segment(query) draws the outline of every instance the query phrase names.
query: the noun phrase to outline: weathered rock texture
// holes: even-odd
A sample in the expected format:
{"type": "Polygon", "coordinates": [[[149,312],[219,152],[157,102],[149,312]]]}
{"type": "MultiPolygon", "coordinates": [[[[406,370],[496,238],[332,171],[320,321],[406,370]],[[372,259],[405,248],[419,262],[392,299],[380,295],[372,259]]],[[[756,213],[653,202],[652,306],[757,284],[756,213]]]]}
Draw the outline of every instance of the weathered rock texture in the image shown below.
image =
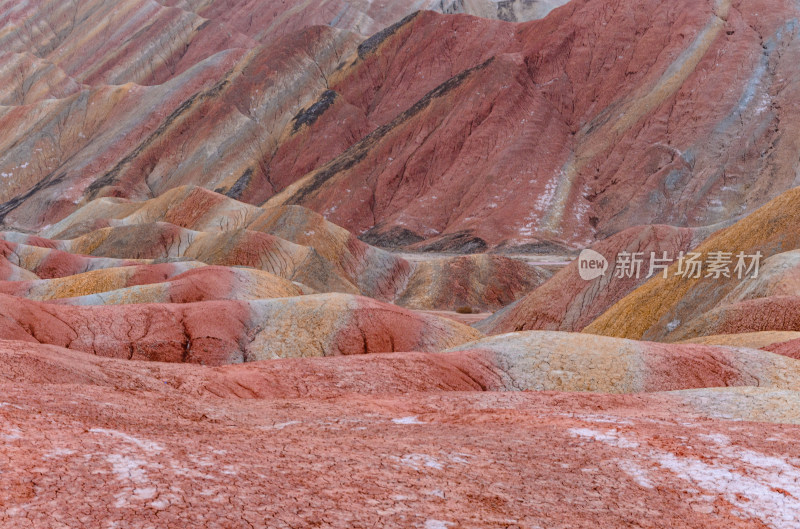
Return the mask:
{"type": "Polygon", "coordinates": [[[492,379],[482,380],[482,386],[495,390],[584,391],[610,393],[631,393],[728,386],[757,386],[796,391],[800,385],[800,364],[791,359],[760,350],[728,347],[679,344],[661,344],[569,333],[534,331],[502,335],[463,345],[453,350],[486,355],[490,363],[498,366],[492,379]]]}
{"type": "MultiPolygon", "coordinates": [[[[9,227],[39,229],[61,219],[89,199],[108,195],[144,200],[183,185],[199,185],[254,204],[296,204],[309,207],[364,239],[378,244],[461,251],[534,244],[580,246],[635,225],[664,224],[702,226],[737,218],[793,186],[796,145],[796,5],[792,2],[710,0],[644,4],[578,0],[553,11],[546,19],[517,24],[465,16],[420,12],[399,20],[417,6],[478,13],[477,3],[321,2],[312,6],[249,1],[181,2],[173,6],[135,0],[113,4],[95,1],[29,4],[4,10],[0,39],[6,52],[0,126],[6,133],[0,143],[0,216],[9,227]],[[22,72],[22,96],[13,79],[22,72]]],[[[502,2],[493,7],[520,14],[529,3],[502,2]]]]}
{"type": "Polygon", "coordinates": [[[5,240],[28,246],[39,246],[76,253],[120,259],[188,259],[213,265],[253,267],[302,284],[314,291],[355,293],[417,309],[452,310],[465,305],[480,310],[496,310],[514,301],[550,277],[547,269],[504,256],[480,254],[431,258],[422,257],[412,261],[366,244],[346,230],[327,221],[319,214],[300,206],[256,207],[199,187],[187,186],[173,189],[151,200],[139,202],[107,198],[93,200],[59,222],[42,231],[41,235],[67,239],[56,240],[10,232],[3,234],[5,240]]]}
{"type": "Polygon", "coordinates": [[[336,294],[329,294],[253,301],[212,301],[177,304],[143,304],[96,306],[75,306],[37,302],[4,295],[0,296],[0,334],[6,338],[59,346],[114,358],[143,359],[165,362],[189,362],[217,365],[275,358],[321,356],[406,351],[434,351],[443,350],[480,337],[480,332],[451,320],[413,312],[365,298],[336,294]]]}
{"type": "Polygon", "coordinates": [[[439,388],[436,393],[407,393],[392,384],[381,389],[357,381],[359,374],[333,366],[342,359],[366,367],[362,358],[318,359],[320,374],[352,374],[341,394],[322,376],[308,377],[300,365],[275,368],[274,386],[259,363],[216,369],[104,359],[51,347],[0,342],[0,423],[2,427],[0,494],[4,507],[0,523],[25,529],[51,526],[55,518],[66,525],[103,526],[121,522],[136,528],[155,524],[229,526],[245,522],[254,527],[306,526],[320,523],[340,529],[360,524],[435,527],[448,523],[471,527],[513,523],[533,526],[616,527],[635,519],[642,528],[792,528],[798,509],[798,471],[794,457],[797,426],[708,419],[726,409],[728,416],[791,421],[788,403],[797,403],[796,393],[761,389],[667,393],[642,396],[527,392],[505,393],[447,391],[467,384],[439,388]],[[81,502],[89,502],[96,507],[84,512],[81,502]]]}
{"type": "Polygon", "coordinates": [[[30,299],[44,301],[58,300],[65,303],[99,305],[141,303],[183,303],[213,300],[249,300],[298,296],[309,293],[308,289],[267,272],[252,269],[209,266],[204,268],[200,263],[182,262],[106,269],[57,279],[5,282],[0,283],[0,292],[30,299]]]}
{"type": "Polygon", "coordinates": [[[738,217],[794,185],[794,165],[799,150],[780,115],[788,109],[796,110],[791,93],[797,86],[793,45],[795,4],[728,1],[658,4],[572,2],[543,21],[517,26],[424,14],[410,19],[331,77],[334,105],[311,126],[300,130],[311,146],[350,121],[354,130],[373,130],[365,138],[288,187],[269,203],[298,203],[322,212],[330,219],[378,243],[428,240],[432,248],[558,241],[581,245],[631,226],[658,223],[700,227],[738,217]]]}

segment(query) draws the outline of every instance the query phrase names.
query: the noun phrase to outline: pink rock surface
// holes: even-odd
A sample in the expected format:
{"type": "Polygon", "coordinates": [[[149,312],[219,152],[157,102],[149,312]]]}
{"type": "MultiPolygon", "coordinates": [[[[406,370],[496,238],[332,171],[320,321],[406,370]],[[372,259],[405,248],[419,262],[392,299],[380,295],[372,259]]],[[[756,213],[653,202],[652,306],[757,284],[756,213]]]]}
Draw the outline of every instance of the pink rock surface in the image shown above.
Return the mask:
{"type": "Polygon", "coordinates": [[[317,524],[346,528],[379,524],[388,527],[430,527],[447,522],[467,527],[505,525],[583,528],[626,525],[631,520],[645,528],[790,528],[796,519],[798,470],[792,461],[797,427],[705,419],[677,398],[534,393],[418,393],[363,397],[352,395],[329,399],[279,399],[196,398],[164,383],[161,390],[116,390],[112,387],[4,381],[1,414],[4,442],[0,445],[2,524],[23,528],[49,527],[55,523],[99,527],[118,522],[130,527],[202,525],[208,527],[303,527],[317,524]]]}
{"type": "Polygon", "coordinates": [[[37,302],[0,294],[0,333],[4,338],[59,346],[113,358],[141,359],[165,362],[189,362],[218,365],[281,357],[325,356],[398,351],[439,351],[479,338],[480,333],[462,324],[430,315],[415,313],[370,299],[344,295],[321,295],[253,301],[210,301],[194,303],[72,306],[37,302]]]}
{"type": "Polygon", "coordinates": [[[764,349],[772,352],[800,360],[800,339],[789,340],[789,341],[772,344],[764,347],[764,349]]]}

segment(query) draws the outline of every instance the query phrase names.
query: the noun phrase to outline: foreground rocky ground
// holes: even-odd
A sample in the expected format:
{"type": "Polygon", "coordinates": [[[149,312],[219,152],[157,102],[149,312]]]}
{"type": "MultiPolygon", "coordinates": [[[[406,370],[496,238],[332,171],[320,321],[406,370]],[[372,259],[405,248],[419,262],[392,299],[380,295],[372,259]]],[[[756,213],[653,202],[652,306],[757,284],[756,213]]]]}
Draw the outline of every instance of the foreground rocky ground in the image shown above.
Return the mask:
{"type": "MultiPolygon", "coordinates": [[[[764,375],[748,380],[761,386],[638,394],[496,391],[481,391],[480,373],[499,376],[514,369],[465,355],[408,353],[267,361],[218,368],[109,359],[55,347],[2,341],[0,487],[2,527],[337,527],[682,527],[795,528],[800,510],[800,466],[795,443],[800,432],[799,393],[764,375]],[[464,365],[450,370],[446,358],[464,365]]],[[[612,379],[616,364],[583,367],[595,380],[612,379]]],[[[729,380],[747,369],[724,362],[729,380]]],[[[675,388],[687,383],[664,372],[664,383],[675,388]]],[[[785,380],[800,380],[782,371],[774,375],[785,380]]]]}
{"type": "MultiPolygon", "coordinates": [[[[701,416],[682,395],[614,396],[542,393],[411,392],[364,395],[349,393],[319,397],[257,399],[200,397],[172,386],[174,379],[163,388],[123,389],[107,385],[3,382],[1,480],[5,527],[302,527],[656,527],[796,527],[800,476],[795,447],[799,427],[713,420],[701,416]]],[[[796,406],[797,393],[786,397],[796,406]]]]}

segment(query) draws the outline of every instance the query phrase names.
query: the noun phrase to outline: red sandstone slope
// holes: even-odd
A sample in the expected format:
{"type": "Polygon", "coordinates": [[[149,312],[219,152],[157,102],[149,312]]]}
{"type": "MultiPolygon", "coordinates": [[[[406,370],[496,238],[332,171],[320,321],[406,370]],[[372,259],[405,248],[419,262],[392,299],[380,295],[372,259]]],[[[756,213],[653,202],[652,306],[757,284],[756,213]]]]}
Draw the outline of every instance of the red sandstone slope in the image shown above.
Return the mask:
{"type": "Polygon", "coordinates": [[[797,149],[783,114],[795,114],[796,56],[792,19],[796,14],[795,4],[752,2],[688,2],[636,5],[587,1],[571,3],[544,20],[499,31],[493,23],[482,23],[493,36],[482,41],[470,27],[478,22],[424,14],[409,20],[335,76],[332,86],[342,100],[326,128],[323,115],[306,133],[312,145],[348,121],[359,131],[365,118],[345,120],[347,104],[365,114],[368,123],[382,127],[269,202],[299,203],[325,213],[331,220],[357,232],[369,231],[370,241],[405,243],[434,238],[436,247],[528,242],[555,239],[579,244],[633,225],[657,223],[704,225],[736,217],[792,186],[797,149]],[[469,43],[465,61],[437,60],[461,42],[469,43]]]}
{"type": "Polygon", "coordinates": [[[326,294],[309,296],[249,301],[211,301],[177,304],[164,303],[97,306],[74,306],[36,302],[0,294],[0,333],[4,338],[59,346],[113,358],[140,359],[164,362],[190,362],[211,365],[219,365],[266,359],[402,351],[439,351],[479,338],[481,333],[454,321],[426,314],[420,314],[365,298],[340,294],[326,294]]]}
{"type": "Polygon", "coordinates": [[[357,2],[327,0],[299,6],[292,2],[271,2],[247,0],[222,0],[195,2],[125,0],[116,2],[97,0],[63,2],[43,0],[21,3],[8,0],[0,3],[0,25],[5,29],[0,37],[4,50],[32,54],[60,68],[76,80],[92,85],[134,82],[141,84],[159,84],[183,72],[211,56],[225,50],[238,49],[242,52],[313,26],[329,26],[367,36],[400,19],[415,9],[441,7],[432,1],[425,5],[405,0],[376,4],[368,0],[357,2]]]}
{"type": "MultiPolygon", "coordinates": [[[[465,16],[420,13],[367,39],[328,27],[301,27],[243,49],[240,44],[216,43],[215,52],[157,86],[90,87],[60,100],[41,100],[0,110],[0,126],[15,131],[0,149],[0,172],[8,175],[0,209],[6,223],[34,229],[60,219],[87,197],[110,194],[142,199],[182,184],[198,184],[253,203],[282,203],[307,205],[369,241],[441,249],[468,249],[547,242],[580,245],[631,226],[658,223],[696,226],[734,218],[790,187],[798,148],[794,144],[795,53],[792,3],[706,1],[643,5],[576,0],[542,20],[517,25],[465,16]]],[[[112,65],[132,62],[123,55],[103,57],[106,70],[90,62],[55,64],[79,82],[90,82],[88,71],[117,72],[112,65]]],[[[30,44],[40,55],[59,43],[37,38],[29,43],[14,29],[36,10],[30,6],[6,20],[16,50],[30,44]]],[[[132,26],[152,8],[154,17],[180,16],[202,33],[193,12],[137,4],[132,26]]],[[[253,4],[232,2],[197,8],[201,16],[236,17],[253,4]]],[[[75,34],[70,32],[53,54],[76,49],[75,34]]]]}
{"type": "MultiPolygon", "coordinates": [[[[0,194],[0,217],[18,226],[39,227],[70,212],[84,196],[121,195],[145,198],[175,186],[190,183],[227,191],[238,198],[250,185],[250,201],[260,201],[276,192],[272,181],[281,168],[270,169],[288,122],[328,87],[328,77],[364,37],[403,17],[420,4],[400,1],[384,5],[330,1],[297,6],[289,2],[215,2],[161,6],[154,2],[127,0],[121,4],[96,0],[62,5],[45,1],[0,9],[0,41],[10,53],[4,56],[0,77],[7,88],[0,95],[11,106],[0,109],[0,127],[14,132],[0,148],[0,172],[8,182],[0,194]],[[217,146],[215,153],[205,149],[210,142],[217,146]]],[[[449,10],[443,3],[429,6],[449,10]]]]}

